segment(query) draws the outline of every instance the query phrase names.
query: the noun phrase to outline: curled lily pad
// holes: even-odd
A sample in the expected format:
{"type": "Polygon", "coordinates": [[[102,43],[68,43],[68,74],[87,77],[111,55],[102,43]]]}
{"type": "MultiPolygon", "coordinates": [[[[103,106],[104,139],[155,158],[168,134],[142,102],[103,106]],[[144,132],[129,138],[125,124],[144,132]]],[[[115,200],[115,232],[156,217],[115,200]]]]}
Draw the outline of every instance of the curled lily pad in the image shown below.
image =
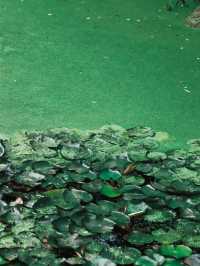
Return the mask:
{"type": "Polygon", "coordinates": [[[91,214],[89,215],[84,220],[84,224],[87,229],[88,230],[94,233],[105,233],[110,232],[112,231],[115,224],[113,221],[107,218],[96,217],[98,216],[91,214]]]}
{"type": "Polygon", "coordinates": [[[142,202],[137,204],[135,203],[136,204],[132,203],[128,203],[128,208],[127,206],[126,213],[131,217],[137,215],[143,214],[149,207],[145,202],[142,202]]]}
{"type": "Polygon", "coordinates": [[[113,221],[118,225],[121,226],[126,225],[130,223],[130,219],[129,216],[128,216],[125,214],[121,212],[117,211],[113,211],[112,210],[111,215],[109,218],[113,221]]]}

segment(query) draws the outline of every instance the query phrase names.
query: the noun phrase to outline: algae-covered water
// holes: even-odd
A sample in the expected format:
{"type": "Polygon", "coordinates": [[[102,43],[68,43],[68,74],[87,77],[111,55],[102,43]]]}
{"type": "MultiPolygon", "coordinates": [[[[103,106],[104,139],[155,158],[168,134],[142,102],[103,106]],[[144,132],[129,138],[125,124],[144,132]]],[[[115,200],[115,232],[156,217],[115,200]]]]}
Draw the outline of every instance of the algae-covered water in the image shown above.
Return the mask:
{"type": "Polygon", "coordinates": [[[150,126],[158,130],[167,131],[181,143],[188,139],[199,137],[200,128],[199,115],[200,92],[199,88],[200,80],[200,31],[187,28],[184,24],[184,19],[192,10],[193,6],[177,9],[173,12],[166,12],[165,7],[166,0],[154,0],[150,1],[142,0],[49,0],[0,0],[0,101],[1,105],[0,118],[0,132],[11,134],[21,129],[43,129],[55,127],[62,127],[95,128],[105,124],[113,123],[128,127],[140,124],[150,126]]]}

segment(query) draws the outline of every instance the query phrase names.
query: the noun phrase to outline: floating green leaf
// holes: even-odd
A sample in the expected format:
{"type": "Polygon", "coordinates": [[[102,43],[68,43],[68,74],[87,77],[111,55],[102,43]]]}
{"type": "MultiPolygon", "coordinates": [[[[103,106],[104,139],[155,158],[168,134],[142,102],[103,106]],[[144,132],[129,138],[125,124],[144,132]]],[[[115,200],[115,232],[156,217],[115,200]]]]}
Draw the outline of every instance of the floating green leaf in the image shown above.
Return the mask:
{"type": "Polygon", "coordinates": [[[162,255],[170,257],[174,257],[178,259],[188,257],[192,254],[192,250],[188,247],[183,245],[176,245],[178,246],[170,245],[164,245],[166,246],[161,246],[160,251],[160,252],[162,255]]]}
{"type": "Polygon", "coordinates": [[[156,261],[152,259],[147,256],[143,256],[141,257],[136,261],[135,265],[138,266],[157,266],[157,262],[156,261]]]}
{"type": "Polygon", "coordinates": [[[149,234],[136,231],[128,235],[127,241],[132,244],[139,245],[143,245],[148,244],[152,242],[153,242],[153,238],[152,235],[149,234]]]}
{"type": "Polygon", "coordinates": [[[104,170],[102,171],[101,171],[99,176],[100,178],[101,179],[107,181],[111,180],[116,181],[120,179],[121,177],[121,175],[119,171],[113,170],[104,170]]]}
{"type": "Polygon", "coordinates": [[[101,194],[109,198],[115,198],[120,196],[121,194],[120,190],[119,189],[108,184],[107,185],[103,185],[103,186],[100,192],[101,194]]]}

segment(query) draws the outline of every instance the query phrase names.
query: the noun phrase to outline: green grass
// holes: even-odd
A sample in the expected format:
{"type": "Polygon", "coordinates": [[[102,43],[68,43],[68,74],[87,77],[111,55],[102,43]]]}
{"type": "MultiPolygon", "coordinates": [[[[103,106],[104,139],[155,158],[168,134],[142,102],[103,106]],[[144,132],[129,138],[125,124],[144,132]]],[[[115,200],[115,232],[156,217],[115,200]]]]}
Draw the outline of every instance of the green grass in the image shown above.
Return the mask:
{"type": "Polygon", "coordinates": [[[192,8],[181,8],[170,13],[165,10],[165,0],[154,0],[150,1],[142,0],[51,0],[1,0],[0,5],[0,100],[1,104],[0,119],[0,132],[11,134],[21,129],[42,129],[54,127],[62,127],[95,128],[108,123],[115,123],[127,127],[140,124],[150,126],[158,130],[167,131],[176,138],[178,142],[183,143],[187,139],[199,137],[200,127],[199,119],[200,79],[200,63],[197,59],[200,55],[199,47],[200,39],[200,31],[184,27],[184,17],[191,12],[192,8]],[[183,87],[191,92],[186,92],[183,87]]]}

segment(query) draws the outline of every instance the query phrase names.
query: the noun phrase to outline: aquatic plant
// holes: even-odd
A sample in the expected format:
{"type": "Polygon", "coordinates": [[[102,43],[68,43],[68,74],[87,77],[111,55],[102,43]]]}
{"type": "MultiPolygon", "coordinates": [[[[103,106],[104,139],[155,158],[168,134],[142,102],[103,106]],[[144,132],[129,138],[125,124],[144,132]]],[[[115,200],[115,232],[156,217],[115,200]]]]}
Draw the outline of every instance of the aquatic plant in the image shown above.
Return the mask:
{"type": "Polygon", "coordinates": [[[66,129],[56,129],[43,132],[27,132],[11,138],[1,140],[0,157],[0,265],[31,266],[63,265],[110,266],[120,265],[153,266],[179,266],[194,260],[200,246],[200,213],[200,140],[193,140],[188,143],[188,149],[169,149],[160,137],[161,133],[157,133],[146,127],[138,127],[127,129],[115,126],[107,126],[95,131],[82,131],[66,129]]]}

